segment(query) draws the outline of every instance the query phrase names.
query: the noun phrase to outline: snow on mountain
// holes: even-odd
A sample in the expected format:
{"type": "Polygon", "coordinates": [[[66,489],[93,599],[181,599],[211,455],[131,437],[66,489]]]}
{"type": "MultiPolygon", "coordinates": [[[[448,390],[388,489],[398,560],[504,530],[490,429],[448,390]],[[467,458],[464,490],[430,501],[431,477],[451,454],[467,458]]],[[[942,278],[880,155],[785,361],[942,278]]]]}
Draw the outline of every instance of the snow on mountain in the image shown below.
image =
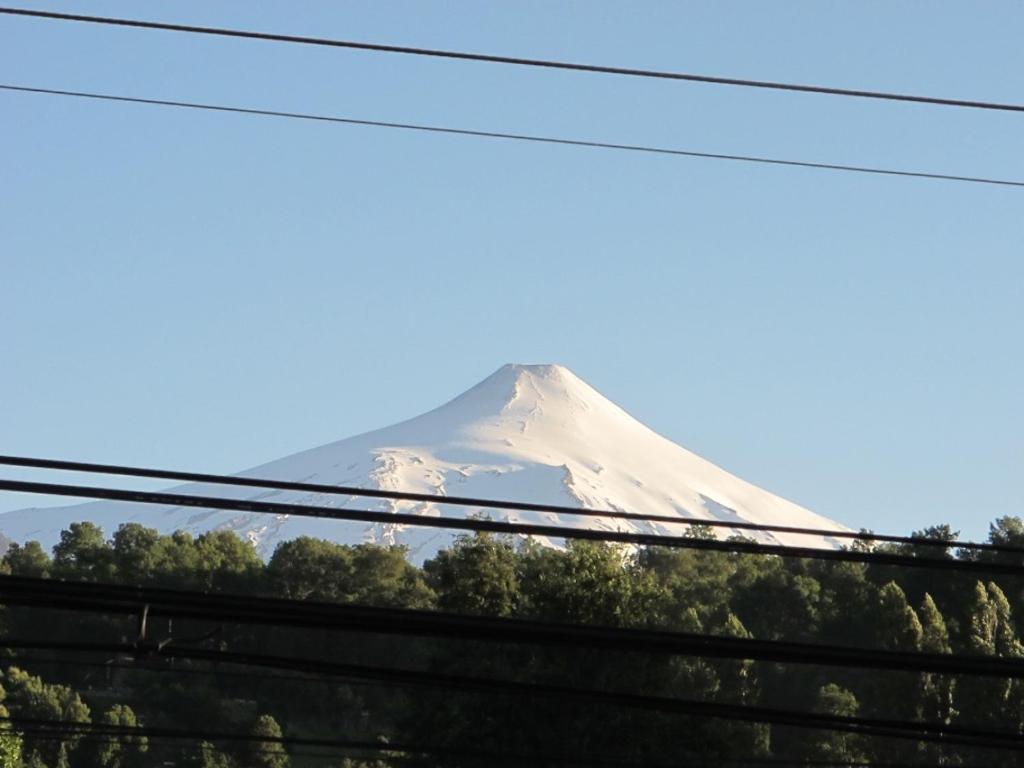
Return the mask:
{"type": "MultiPolygon", "coordinates": [[[[841,525],[743,481],[650,430],[562,366],[553,365],[506,365],[466,392],[431,412],[398,424],[315,448],[242,472],[240,476],[632,511],[650,514],[848,530],[841,525]]],[[[451,541],[453,534],[445,531],[398,525],[371,525],[330,520],[104,501],[43,509],[24,509],[0,515],[0,532],[18,542],[34,538],[51,547],[71,522],[90,519],[110,534],[123,522],[136,521],[166,533],[181,529],[197,534],[214,529],[228,529],[248,538],[267,557],[280,541],[306,535],[347,543],[372,542],[405,544],[415,559],[423,560],[451,541]]],[[[345,496],[191,484],[174,488],[174,492],[451,516],[484,512],[438,504],[367,499],[345,496]]],[[[666,534],[683,533],[687,526],[539,513],[487,510],[486,515],[498,519],[666,534]]],[[[762,541],[830,547],[838,545],[835,539],[786,534],[758,535],[762,541]]]]}

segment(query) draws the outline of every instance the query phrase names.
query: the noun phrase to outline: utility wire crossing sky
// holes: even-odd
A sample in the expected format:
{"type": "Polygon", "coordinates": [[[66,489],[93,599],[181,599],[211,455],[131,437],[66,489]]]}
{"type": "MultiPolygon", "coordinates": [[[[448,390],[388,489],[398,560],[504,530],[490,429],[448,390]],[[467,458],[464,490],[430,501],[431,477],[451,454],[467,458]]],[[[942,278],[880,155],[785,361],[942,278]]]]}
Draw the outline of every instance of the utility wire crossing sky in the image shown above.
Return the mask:
{"type": "MultiPolygon", "coordinates": [[[[751,163],[662,163],[649,151],[570,152],[537,141],[439,142],[421,130],[376,131],[372,138],[299,126],[298,120],[228,121],[200,109],[83,109],[75,100],[22,96],[5,101],[6,176],[15,182],[0,189],[5,280],[0,285],[1,354],[11,374],[0,381],[4,451],[232,471],[422,413],[508,360],[551,360],[570,366],[646,424],[731,472],[851,527],[909,531],[945,522],[977,539],[997,516],[1019,513],[1022,360],[1016,354],[1024,305],[1019,206],[993,184],[880,184],[865,173],[778,173],[751,163]]],[[[630,146],[881,169],[922,169],[995,181],[1024,179],[1018,90],[1007,74],[1024,69],[1015,33],[1023,19],[1016,3],[984,16],[951,6],[933,9],[924,30],[918,12],[893,7],[884,26],[868,8],[798,3],[791,16],[759,6],[658,7],[641,16],[615,7],[458,5],[453,12],[358,2],[309,8],[301,17],[272,6],[175,3],[175,17],[225,34],[188,34],[29,17],[77,9],[55,0],[0,17],[6,33],[0,60],[9,85],[214,106],[269,104],[271,111],[411,126],[556,139],[601,135],[630,146]],[[386,55],[318,44],[259,44],[238,35],[275,35],[442,54],[386,55]],[[740,84],[754,85],[823,88],[829,95],[740,84]],[[478,63],[446,54],[516,59],[478,63]]],[[[96,17],[123,20],[126,3],[96,0],[96,17]]],[[[4,510],[34,502],[5,493],[4,510]]]]}
{"type": "Polygon", "coordinates": [[[0,13],[47,19],[82,22],[147,29],[332,47],[384,53],[392,53],[470,61],[637,77],[641,77],[808,93],[1001,111],[1024,112],[1024,105],[839,88],[833,87],[730,78],[679,72],[673,72],[515,57],[353,41],[277,34],[242,30],[117,18],[70,14],[5,7],[0,7],[0,13]]]}
{"type": "Polygon", "coordinates": [[[831,164],[785,159],[757,157],[744,155],[709,153],[698,151],[563,138],[538,136],[422,125],[278,111],[272,110],[122,96],[96,93],[0,84],[0,90],[15,92],[74,97],[95,100],[182,108],[248,115],[277,117],[369,127],[378,127],[481,138],[502,139],[568,146],[641,152],[671,156],[744,162],[812,169],[851,172],[890,176],[1020,187],[1024,187],[1023,181],[952,175],[939,173],[831,164]]]}

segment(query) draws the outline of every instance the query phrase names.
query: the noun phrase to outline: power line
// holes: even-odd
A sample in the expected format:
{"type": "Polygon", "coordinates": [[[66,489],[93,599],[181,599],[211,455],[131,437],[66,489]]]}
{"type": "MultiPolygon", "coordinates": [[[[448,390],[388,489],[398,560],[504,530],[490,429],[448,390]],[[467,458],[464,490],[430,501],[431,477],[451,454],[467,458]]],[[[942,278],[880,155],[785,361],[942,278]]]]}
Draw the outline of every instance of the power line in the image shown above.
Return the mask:
{"type": "MultiPolygon", "coordinates": [[[[49,720],[24,721],[12,716],[6,720],[17,733],[30,734],[35,741],[62,741],[72,738],[104,743],[122,743],[129,738],[146,738],[152,742],[167,741],[197,740],[202,738],[199,731],[162,729],[154,731],[142,726],[128,726],[49,720]]],[[[344,751],[339,753],[287,750],[288,756],[318,759],[335,759],[357,753],[376,753],[379,759],[390,761],[417,761],[423,755],[451,756],[485,758],[505,765],[515,759],[514,755],[458,750],[419,744],[380,742],[353,740],[345,742],[344,751]]],[[[938,763],[930,763],[834,761],[779,757],[781,758],[716,759],[713,766],[733,766],[737,768],[751,768],[762,766],[791,766],[797,768],[941,768],[938,763]]],[[[546,754],[527,756],[532,760],[541,759],[558,764],[616,766],[638,768],[710,768],[711,764],[692,761],[668,763],[637,762],[604,758],[564,758],[546,754]]],[[[216,751],[218,747],[196,743],[191,748],[202,751],[216,751]]],[[[968,764],[960,764],[958,768],[981,768],[968,764]]]]}
{"type": "MultiPolygon", "coordinates": [[[[7,668],[14,667],[24,668],[40,665],[124,672],[167,674],[185,677],[201,677],[218,681],[240,679],[250,683],[255,679],[276,684],[283,682],[295,682],[307,684],[324,685],[330,681],[307,674],[266,674],[255,675],[251,672],[229,672],[215,665],[210,668],[171,666],[164,664],[141,663],[125,658],[133,654],[121,653],[121,660],[96,661],[54,657],[20,655],[0,658],[0,664],[7,668]]],[[[11,642],[0,640],[0,649],[17,650],[23,648],[57,651],[68,649],[55,648],[50,644],[17,641],[11,642]]],[[[339,674],[338,682],[357,686],[398,687],[397,684],[375,683],[370,681],[346,680],[339,674]]]]}
{"type": "Polygon", "coordinates": [[[789,167],[968,183],[1015,187],[1024,187],[1024,181],[872,167],[814,162],[756,156],[705,152],[641,145],[603,142],[534,135],[475,130],[407,123],[380,121],[301,113],[200,103],[121,96],[89,92],[19,86],[3,84],[0,89],[10,91],[72,97],[113,102],[152,105],[255,116],[264,116],[368,127],[373,127],[482,138],[511,140],[542,144],[636,152],[657,155],[731,161],[789,167]]]}
{"type": "MultiPolygon", "coordinates": [[[[688,716],[793,727],[803,729],[847,732],[870,736],[1003,749],[1024,749],[1024,734],[1006,731],[997,731],[940,723],[835,715],[750,705],[692,700],[549,684],[343,663],[258,654],[176,647],[172,644],[159,648],[153,647],[149,652],[155,655],[288,670],[399,683],[414,687],[456,690],[472,693],[552,698],[688,716]]],[[[63,643],[65,649],[76,647],[89,651],[103,650],[117,652],[132,647],[123,643],[63,643]]],[[[331,746],[327,744],[309,744],[315,746],[331,746]]]]}
{"type": "Polygon", "coordinates": [[[616,143],[493,131],[484,131],[407,123],[395,123],[376,120],[361,120],[303,113],[262,110],[225,105],[108,94],[0,84],[0,90],[39,93],[54,96],[70,96],[108,101],[166,106],[191,110],[302,120],[379,128],[386,128],[482,138],[507,139],[535,143],[585,147],[647,154],[708,160],[726,160],[742,163],[858,173],[1006,186],[1024,186],[1024,181],[977,176],[961,176],[945,173],[934,173],[862,166],[760,157],[751,155],[730,155],[674,149],[669,147],[616,143]]]}
{"type": "MultiPolygon", "coordinates": [[[[500,754],[483,750],[454,748],[419,744],[393,743],[385,744],[375,741],[352,739],[331,739],[287,736],[277,737],[230,731],[206,731],[194,729],[177,729],[147,726],[129,726],[98,723],[81,723],[14,716],[0,716],[0,722],[10,723],[16,730],[26,729],[37,734],[69,737],[96,736],[112,738],[142,738],[163,740],[225,742],[304,747],[316,747],[379,753],[401,752],[439,756],[480,758],[496,761],[502,764],[515,764],[535,756],[510,753],[500,754]]],[[[629,765],[625,762],[582,759],[545,754],[545,759],[554,763],[570,765],[629,765]]]]}
{"type": "MultiPolygon", "coordinates": [[[[81,723],[79,728],[63,729],[58,724],[68,721],[46,721],[46,726],[20,724],[12,717],[17,734],[30,735],[33,741],[64,741],[72,738],[101,743],[122,743],[131,738],[146,738],[152,742],[189,740],[186,731],[172,735],[160,734],[140,735],[135,729],[119,733],[100,731],[92,733],[94,723],[81,723]]],[[[291,757],[331,760],[369,752],[378,754],[377,760],[398,761],[417,761],[422,754],[448,755],[447,750],[422,744],[401,744],[408,752],[403,754],[390,742],[355,741],[342,752],[302,751],[290,747],[286,753],[291,757]]],[[[943,768],[938,764],[928,763],[836,761],[778,757],[779,758],[715,759],[714,767],[731,766],[738,768],[782,767],[805,768],[943,768]]],[[[544,760],[552,759],[557,763],[652,768],[680,768],[680,763],[643,763],[621,760],[586,758],[566,760],[544,756],[544,760]]],[[[200,751],[218,751],[216,745],[197,743],[190,747],[200,751]]],[[[710,768],[710,764],[689,760],[683,764],[687,768],[710,768]]],[[[492,753],[482,754],[478,753],[471,756],[491,758],[499,756],[492,753]]],[[[982,768],[968,764],[961,764],[957,768],[982,768]]],[[[133,726],[112,726],[129,730],[133,726]]],[[[106,724],[98,724],[101,729],[106,724]]]]}
{"type": "MultiPolygon", "coordinates": [[[[28,723],[19,723],[18,718],[14,717],[7,722],[1,720],[0,733],[10,733],[9,729],[22,736],[28,735],[33,742],[46,741],[67,741],[73,738],[87,742],[124,744],[126,739],[133,738],[139,739],[145,738],[152,742],[169,741],[181,741],[183,738],[173,737],[169,738],[158,735],[141,735],[133,731],[120,734],[108,732],[91,732],[87,730],[97,723],[81,723],[82,728],[74,730],[64,730],[54,725],[41,726],[28,723]]],[[[358,754],[363,754],[366,750],[359,747],[351,747],[345,752],[306,751],[287,749],[288,756],[315,759],[334,760],[358,754]]],[[[197,743],[190,745],[192,749],[202,752],[218,751],[215,745],[197,743]]],[[[387,755],[385,759],[402,761],[416,758],[395,753],[387,755]]],[[[68,721],[45,721],[49,723],[62,723],[68,721]]],[[[379,751],[385,751],[382,743],[379,751]]],[[[128,729],[132,726],[120,726],[128,729]]]]}
{"type": "Polygon", "coordinates": [[[443,517],[432,517],[407,513],[329,508],[297,504],[96,487],[6,480],[0,480],[0,489],[16,492],[152,504],[250,512],[258,514],[289,515],[354,522],[530,536],[624,544],[632,546],[689,549],[835,561],[858,562],[880,565],[948,570],[976,573],[1024,575],[1024,565],[995,562],[913,556],[887,552],[764,544],[742,539],[725,540],[574,528],[554,525],[443,517]]]}
{"type": "MultiPolygon", "coordinates": [[[[735,768],[758,768],[762,766],[794,768],[946,768],[947,764],[915,762],[842,761],[779,757],[775,758],[715,758],[714,767],[731,766],[735,768]]],[[[93,734],[77,731],[72,734],[63,734],[53,728],[41,728],[32,726],[15,728],[18,734],[31,734],[35,741],[62,741],[73,737],[88,741],[103,743],[121,743],[131,735],[93,734]]],[[[376,759],[390,761],[418,761],[418,757],[397,752],[387,743],[381,742],[377,750],[353,748],[355,752],[375,751],[390,753],[376,759]]],[[[288,756],[318,759],[334,759],[351,756],[351,752],[333,753],[321,752],[306,752],[288,749],[288,756]]],[[[650,768],[680,768],[680,763],[663,764],[646,762],[642,764],[621,761],[610,765],[650,768]]],[[[710,768],[710,764],[688,761],[682,764],[683,768],[710,768]]],[[[216,745],[192,744],[197,751],[218,751],[216,745]]],[[[958,763],[956,768],[992,768],[988,765],[965,764],[958,763]]],[[[151,741],[161,741],[160,736],[148,736],[151,741]]],[[[422,748],[420,752],[427,752],[429,748],[422,748]]]]}
{"type": "MultiPolygon", "coordinates": [[[[733,766],[737,768],[759,768],[763,766],[786,768],[943,768],[937,764],[876,762],[847,762],[782,758],[756,758],[752,759],[716,759],[714,767],[733,766]]],[[[120,734],[88,731],[92,724],[82,724],[84,729],[70,730],[62,733],[60,727],[19,726],[15,729],[18,734],[29,734],[33,741],[65,741],[72,738],[90,742],[123,744],[128,738],[147,738],[150,742],[181,741],[186,736],[139,735],[133,731],[120,734]]],[[[421,754],[435,754],[429,746],[417,745],[412,754],[398,752],[390,743],[380,742],[375,750],[365,746],[373,742],[356,742],[360,746],[350,747],[344,752],[300,751],[290,748],[286,753],[291,757],[332,760],[369,752],[378,754],[376,759],[391,762],[422,762],[421,754]]],[[[570,764],[621,766],[633,768],[680,768],[680,763],[660,763],[601,760],[588,761],[581,759],[571,761],[570,764]]],[[[189,746],[197,751],[219,751],[215,745],[199,743],[189,746]]],[[[687,761],[684,768],[710,768],[710,764],[687,761]]],[[[473,757],[505,757],[490,753],[473,757]]],[[[979,766],[959,765],[958,768],[980,768],[979,766]]],[[[565,761],[554,758],[555,763],[564,765],[565,761]]],[[[46,721],[54,724],[65,721],[46,721]]],[[[444,756],[445,750],[438,750],[444,756]]]]}
{"type": "Polygon", "coordinates": [[[854,540],[869,543],[893,543],[906,545],[964,549],[1019,555],[1024,555],[1024,546],[1017,546],[956,540],[940,540],[917,537],[805,527],[648,514],[611,509],[578,508],[569,506],[421,493],[227,475],[20,456],[0,455],[0,464],[29,468],[136,477],[187,482],[293,491],[318,494],[401,500],[492,509],[537,512],[583,517],[596,517],[671,524],[716,527],[737,530],[808,535],[854,540]]]}
{"type": "MultiPolygon", "coordinates": [[[[737,768],[753,768],[757,766],[791,766],[798,768],[941,768],[940,764],[917,762],[840,761],[832,760],[776,757],[772,758],[716,758],[714,766],[733,766],[737,768]]],[[[34,740],[66,740],[72,737],[91,741],[123,743],[124,739],[134,737],[141,738],[135,733],[119,735],[78,731],[62,734],[59,727],[16,726],[15,731],[20,734],[31,734],[34,740]]],[[[360,746],[347,748],[357,752],[390,752],[383,759],[390,760],[417,760],[412,755],[399,753],[391,742],[377,742],[377,749],[360,746]]],[[[680,763],[663,764],[644,762],[643,764],[605,759],[597,763],[601,765],[630,766],[642,766],[646,768],[680,768],[680,763]]],[[[288,749],[289,756],[327,759],[348,756],[349,753],[304,752],[288,749]]],[[[415,750],[406,745],[410,752],[429,753],[432,747],[425,745],[415,745],[415,750]]],[[[191,746],[198,750],[217,750],[216,746],[199,743],[191,746]]],[[[687,761],[684,768],[704,768],[707,764],[687,761]]],[[[958,764],[958,768],[983,768],[979,765],[958,764]]],[[[145,737],[153,741],[161,741],[161,735],[145,737]]],[[[361,745],[374,742],[357,742],[361,745]]],[[[87,728],[93,724],[81,724],[87,728]]],[[[119,726],[127,729],[132,726],[119,726]]],[[[176,737],[168,740],[181,740],[176,737]]],[[[47,721],[57,723],[66,721],[47,721]]]]}
{"type": "MultiPolygon", "coordinates": [[[[101,743],[121,743],[130,738],[145,738],[152,742],[192,740],[193,731],[179,730],[172,733],[139,733],[145,726],[112,726],[126,730],[120,732],[105,730],[106,724],[80,723],[78,728],[61,728],[66,721],[47,720],[44,726],[31,723],[23,724],[14,716],[8,723],[19,735],[29,734],[33,741],[65,741],[72,738],[101,743]]],[[[336,759],[340,757],[350,757],[354,753],[378,753],[377,759],[400,762],[421,760],[423,754],[451,755],[449,750],[418,744],[399,744],[407,753],[398,752],[398,747],[388,742],[373,742],[362,740],[346,745],[345,752],[331,753],[320,751],[298,751],[292,748],[287,749],[288,756],[317,759],[336,759]]],[[[759,766],[817,766],[821,768],[932,768],[924,764],[880,763],[858,763],[823,761],[809,761],[779,758],[748,761],[738,760],[718,760],[714,765],[759,766]]],[[[641,763],[623,760],[598,759],[590,760],[584,758],[564,760],[546,755],[528,757],[533,760],[541,758],[559,764],[570,764],[654,768],[679,768],[679,764],[641,763]]],[[[500,765],[512,762],[506,753],[478,752],[465,753],[455,750],[455,756],[497,759],[500,765]]],[[[216,745],[197,743],[190,747],[200,751],[219,751],[216,745]]],[[[704,763],[686,762],[686,768],[704,768],[704,763]]]]}
{"type": "Polygon", "coordinates": [[[775,90],[989,110],[1024,112],[1024,105],[1019,104],[945,98],[877,91],[724,77],[678,72],[619,67],[435,49],[303,36],[288,35],[231,29],[62,13],[5,7],[0,9],[0,13],[19,16],[216,36],[270,41],[467,61],[492,63],[549,69],[671,80],[775,90]]]}
{"type": "MultiPolygon", "coordinates": [[[[486,617],[399,608],[386,608],[318,602],[95,583],[69,582],[14,576],[0,576],[0,604],[138,616],[145,610],[148,616],[212,622],[269,625],[290,628],[436,638],[576,649],[583,647],[611,651],[824,666],[957,675],[983,675],[1024,679],[1024,660],[987,656],[918,653],[643,629],[565,624],[518,619],[486,617]]],[[[0,648],[11,650],[47,650],[48,645],[14,645],[9,639],[0,639],[0,648]]]]}

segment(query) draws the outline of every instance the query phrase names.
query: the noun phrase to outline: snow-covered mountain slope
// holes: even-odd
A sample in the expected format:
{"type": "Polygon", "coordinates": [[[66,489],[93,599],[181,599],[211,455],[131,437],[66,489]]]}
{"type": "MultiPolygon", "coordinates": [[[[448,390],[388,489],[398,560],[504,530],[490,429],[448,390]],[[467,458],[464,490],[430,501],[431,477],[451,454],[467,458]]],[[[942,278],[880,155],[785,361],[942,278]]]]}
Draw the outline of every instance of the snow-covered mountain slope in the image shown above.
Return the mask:
{"type": "MultiPolygon", "coordinates": [[[[457,398],[426,414],[392,426],[305,451],[244,472],[242,476],[620,510],[652,514],[848,530],[841,525],[743,481],[650,430],[562,366],[553,365],[507,365],[457,398]]],[[[108,502],[97,502],[55,508],[19,510],[0,515],[0,532],[16,541],[35,539],[50,547],[71,521],[92,520],[110,534],[123,522],[136,521],[166,533],[183,528],[196,534],[213,529],[229,529],[249,538],[265,557],[281,542],[304,534],[352,544],[366,541],[407,544],[414,559],[426,558],[451,541],[452,535],[442,530],[393,525],[373,525],[309,518],[108,502]]],[[[344,507],[382,509],[428,515],[462,516],[477,511],[443,505],[222,486],[191,484],[174,488],[178,492],[344,507]]],[[[538,513],[487,510],[489,516],[500,519],[668,534],[684,532],[687,526],[538,513]]],[[[757,538],[789,544],[836,547],[834,539],[783,534],[757,538]]]]}

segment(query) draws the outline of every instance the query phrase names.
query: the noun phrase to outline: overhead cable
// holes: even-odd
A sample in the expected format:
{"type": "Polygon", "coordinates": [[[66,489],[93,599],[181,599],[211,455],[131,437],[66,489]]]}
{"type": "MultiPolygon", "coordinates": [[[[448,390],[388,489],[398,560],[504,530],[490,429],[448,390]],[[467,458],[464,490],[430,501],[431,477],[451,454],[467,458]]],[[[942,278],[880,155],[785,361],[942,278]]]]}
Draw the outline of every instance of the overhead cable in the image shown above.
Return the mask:
{"type": "MultiPolygon", "coordinates": [[[[100,743],[123,743],[130,738],[146,738],[151,742],[192,740],[192,730],[140,734],[136,730],[91,732],[93,724],[80,724],[80,728],[64,729],[54,723],[65,722],[47,720],[44,725],[22,724],[15,726],[17,733],[30,735],[34,741],[65,741],[72,739],[100,743]]],[[[944,768],[939,763],[816,760],[812,759],[779,757],[742,759],[715,758],[714,764],[687,759],[685,768],[721,768],[731,766],[738,768],[862,768],[944,768]]],[[[302,751],[287,744],[287,755],[291,757],[330,760],[357,755],[377,754],[377,761],[422,763],[423,755],[448,756],[449,750],[424,744],[402,743],[403,753],[391,742],[354,741],[340,752],[302,751]]],[[[482,758],[499,765],[509,764],[535,766],[537,759],[543,759],[545,764],[599,766],[607,768],[679,768],[680,762],[663,763],[649,761],[615,760],[608,758],[562,758],[545,755],[530,756],[526,763],[504,754],[475,752],[468,755],[456,749],[453,756],[482,758]]],[[[217,746],[206,741],[190,745],[191,749],[205,752],[220,751],[217,746]]],[[[991,768],[968,764],[958,764],[958,768],[991,768]]],[[[132,726],[112,726],[131,730],[132,726]]]]}
{"type": "MultiPolygon", "coordinates": [[[[715,758],[714,768],[729,766],[736,768],[757,768],[764,766],[771,768],[943,768],[948,764],[918,762],[860,761],[846,761],[815,759],[777,757],[773,758],[715,758]]],[[[290,747],[287,752],[290,757],[297,757],[334,760],[357,753],[371,752],[384,753],[377,760],[422,762],[420,755],[430,753],[430,745],[412,745],[407,753],[398,752],[389,742],[380,741],[376,749],[349,747],[347,752],[300,751],[290,747]]],[[[95,742],[122,743],[134,734],[94,734],[78,731],[63,734],[57,727],[17,726],[18,734],[31,734],[34,740],[44,740],[63,741],[72,738],[95,742]]],[[[669,763],[635,762],[627,760],[611,760],[606,758],[587,765],[627,768],[681,768],[678,762],[669,763]]],[[[216,745],[201,742],[192,746],[200,751],[218,751],[216,745]]],[[[713,768],[710,764],[687,760],[684,768],[713,768]]],[[[957,764],[957,768],[991,768],[990,765],[957,764]]],[[[154,741],[163,741],[160,735],[144,737],[154,741]]],[[[554,762],[558,764],[563,763],[555,757],[554,762]]],[[[182,740],[172,737],[166,740],[182,740]]]]}
{"type": "Polygon", "coordinates": [[[641,522],[697,526],[761,532],[804,535],[853,540],[868,544],[886,543],[947,549],[974,550],[1024,556],[1024,546],[884,534],[872,532],[745,522],[632,512],[618,509],[599,509],[529,502],[434,494],[295,481],[279,480],[241,475],[229,475],[22,456],[0,455],[0,465],[17,466],[27,468],[134,477],[196,483],[280,490],[335,496],[347,496],[409,501],[511,511],[527,511],[572,516],[631,520],[641,522]]]}
{"type": "Polygon", "coordinates": [[[806,93],[999,111],[1024,112],[1024,105],[969,99],[957,99],[888,92],[726,77],[689,73],[590,64],[398,45],[381,44],[358,41],[280,34],[234,29],[64,13],[0,6],[0,14],[125,27],[318,46],[456,60],[635,77],[806,93]]]}
{"type": "MultiPolygon", "coordinates": [[[[997,749],[1024,750],[1024,734],[1009,731],[982,729],[954,724],[837,715],[750,705],[695,700],[531,682],[432,672],[249,653],[177,647],[172,644],[161,646],[155,645],[142,653],[152,656],[200,660],[364,679],[389,681],[420,688],[456,690],[473,693],[551,698],[704,718],[785,726],[804,729],[846,732],[869,736],[964,745],[997,749]]],[[[106,643],[62,643],[65,649],[76,647],[93,653],[100,650],[130,652],[130,644],[106,643]]],[[[335,744],[306,742],[312,746],[338,746],[335,744]]]]}
{"type": "Polygon", "coordinates": [[[358,126],[384,128],[481,138],[510,140],[542,144],[636,152],[656,155],[732,161],[738,162],[845,172],[1013,187],[1024,187],[1024,181],[984,177],[785,159],[748,155],[716,153],[642,145],[605,142],[525,134],[476,130],[408,123],[380,121],[342,117],[181,101],[165,100],[66,90],[42,88],[2,84],[0,90],[82,98],[103,101],[162,106],[255,116],[264,116],[358,126]]]}
{"type": "MultiPolygon", "coordinates": [[[[71,738],[83,736],[119,738],[140,738],[194,742],[226,742],[274,745],[285,747],[316,747],[360,752],[383,753],[401,752],[425,755],[486,759],[501,764],[519,765],[532,756],[513,753],[497,753],[492,751],[416,744],[390,743],[361,739],[336,739],[284,736],[279,737],[232,731],[212,731],[193,729],[178,729],[148,726],[132,726],[101,723],[83,723],[16,716],[0,716],[0,723],[8,723],[17,730],[25,729],[37,735],[71,738]]],[[[620,762],[582,759],[545,754],[544,759],[555,764],[587,766],[594,765],[624,765],[620,762]]]]}
{"type": "MultiPolygon", "coordinates": [[[[400,608],[389,608],[121,585],[64,581],[17,576],[0,576],[0,604],[136,616],[144,610],[152,617],[310,629],[568,648],[589,648],[615,651],[794,664],[961,675],[982,675],[1024,679],[1024,658],[922,653],[655,630],[556,623],[513,618],[485,617],[400,608]]],[[[0,638],[0,648],[9,647],[6,640],[0,638]]]]}
{"type": "Polygon", "coordinates": [[[286,503],[75,485],[6,480],[0,480],[0,489],[15,492],[151,504],[249,512],[257,514],[287,515],[386,525],[404,525],[427,528],[517,535],[623,544],[632,546],[713,551],[849,562],[977,573],[1024,574],[1024,564],[918,556],[888,552],[758,543],[747,539],[732,538],[725,540],[707,538],[587,529],[545,524],[430,516],[398,512],[344,509],[286,503]]]}

